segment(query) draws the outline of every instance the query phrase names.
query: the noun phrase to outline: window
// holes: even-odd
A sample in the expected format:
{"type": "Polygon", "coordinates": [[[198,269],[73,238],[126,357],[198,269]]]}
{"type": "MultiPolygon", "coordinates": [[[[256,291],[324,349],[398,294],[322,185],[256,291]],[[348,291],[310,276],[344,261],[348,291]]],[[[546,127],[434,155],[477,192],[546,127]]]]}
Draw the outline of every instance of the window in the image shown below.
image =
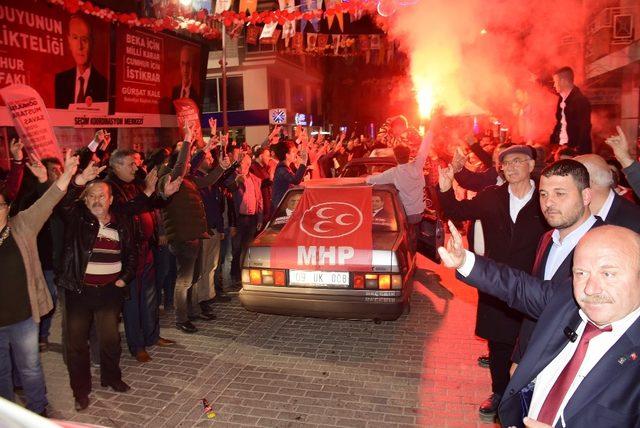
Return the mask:
{"type": "MultiPolygon", "coordinates": [[[[205,85],[205,93],[203,103],[203,112],[218,112],[222,110],[222,78],[215,78],[213,79],[207,79],[205,85]]],[[[244,110],[243,76],[232,76],[227,78],[227,111],[233,111],[244,110]]]]}
{"type": "Polygon", "coordinates": [[[270,76],[269,79],[269,100],[270,108],[286,108],[286,101],[285,84],[284,80],[276,77],[270,76]]]}
{"type": "Polygon", "coordinates": [[[216,112],[220,111],[218,100],[219,100],[220,96],[218,92],[218,79],[207,79],[205,82],[205,87],[203,101],[203,107],[202,105],[203,112],[216,112]]]}
{"type": "MultiPolygon", "coordinates": [[[[372,210],[371,214],[372,232],[396,232],[398,229],[397,219],[392,196],[389,191],[379,190],[373,190],[371,205],[372,210]]],[[[286,193],[282,201],[279,205],[269,225],[270,229],[278,231],[281,230],[291,217],[302,197],[303,191],[295,189],[286,193]]]]}

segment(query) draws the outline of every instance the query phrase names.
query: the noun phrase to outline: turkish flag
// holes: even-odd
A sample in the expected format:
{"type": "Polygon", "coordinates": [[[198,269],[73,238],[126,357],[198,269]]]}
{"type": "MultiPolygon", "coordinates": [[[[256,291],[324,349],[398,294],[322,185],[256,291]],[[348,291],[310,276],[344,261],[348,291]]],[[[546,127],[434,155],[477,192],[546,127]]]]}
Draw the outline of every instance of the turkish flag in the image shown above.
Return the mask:
{"type": "Polygon", "coordinates": [[[276,242],[271,249],[271,268],[334,270],[358,269],[370,270],[372,258],[372,209],[371,205],[372,189],[369,185],[351,188],[331,187],[306,188],[301,199],[287,223],[278,235],[276,242]]]}

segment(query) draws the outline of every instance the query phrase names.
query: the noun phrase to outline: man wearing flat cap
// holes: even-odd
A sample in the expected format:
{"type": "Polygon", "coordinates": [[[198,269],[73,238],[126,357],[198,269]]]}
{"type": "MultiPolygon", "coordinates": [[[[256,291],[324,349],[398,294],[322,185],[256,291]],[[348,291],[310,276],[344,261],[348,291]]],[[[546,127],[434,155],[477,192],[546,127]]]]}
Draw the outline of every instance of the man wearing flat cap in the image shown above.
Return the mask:
{"type": "MultiPolygon", "coordinates": [[[[483,226],[485,241],[485,256],[526,272],[531,272],[539,240],[548,227],[541,211],[536,193],[536,185],[531,178],[535,163],[535,152],[529,145],[514,145],[499,153],[499,165],[506,181],[501,185],[488,187],[477,194],[472,200],[457,201],[452,189],[453,173],[451,165],[439,171],[440,202],[445,216],[454,221],[471,220],[481,220],[483,226]]],[[[492,383],[492,393],[486,401],[481,404],[479,411],[482,419],[491,420],[495,417],[498,405],[509,381],[510,358],[515,344],[522,319],[522,314],[510,308],[503,302],[483,292],[479,292],[479,297],[476,321],[476,335],[488,340],[489,354],[489,365],[492,383]]]]}

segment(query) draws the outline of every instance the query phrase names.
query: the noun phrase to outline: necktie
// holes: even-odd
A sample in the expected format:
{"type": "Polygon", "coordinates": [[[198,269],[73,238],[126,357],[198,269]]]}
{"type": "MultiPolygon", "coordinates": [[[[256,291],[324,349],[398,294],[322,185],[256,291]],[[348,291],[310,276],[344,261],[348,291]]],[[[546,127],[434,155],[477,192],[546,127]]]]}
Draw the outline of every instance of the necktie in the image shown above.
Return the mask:
{"type": "Polygon", "coordinates": [[[188,96],[188,91],[187,87],[183,87],[182,94],[181,93],[181,98],[187,98],[188,96]]]}
{"type": "Polygon", "coordinates": [[[85,101],[84,82],[84,77],[80,76],[82,77],[78,77],[79,83],[79,89],[76,100],[76,103],[82,103],[85,101]]]}
{"type": "Polygon", "coordinates": [[[587,322],[579,343],[574,354],[557,379],[543,404],[538,416],[537,421],[552,425],[566,394],[574,380],[584,359],[591,339],[603,332],[608,332],[612,330],[610,325],[602,329],[600,329],[590,322],[587,322]]]}

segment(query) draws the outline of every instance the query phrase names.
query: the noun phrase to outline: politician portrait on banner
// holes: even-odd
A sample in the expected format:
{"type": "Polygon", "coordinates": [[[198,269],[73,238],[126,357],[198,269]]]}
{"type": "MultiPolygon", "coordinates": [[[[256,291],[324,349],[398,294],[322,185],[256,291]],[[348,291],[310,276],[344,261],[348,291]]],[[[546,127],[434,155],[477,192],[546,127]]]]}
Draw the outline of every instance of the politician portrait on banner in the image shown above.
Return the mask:
{"type": "Polygon", "coordinates": [[[0,88],[13,84],[21,84],[30,86],[39,94],[47,108],[69,109],[87,112],[107,113],[109,56],[104,54],[109,52],[109,24],[98,19],[84,14],[72,15],[60,8],[52,7],[45,2],[30,0],[3,0],[0,5],[0,88]]]}

